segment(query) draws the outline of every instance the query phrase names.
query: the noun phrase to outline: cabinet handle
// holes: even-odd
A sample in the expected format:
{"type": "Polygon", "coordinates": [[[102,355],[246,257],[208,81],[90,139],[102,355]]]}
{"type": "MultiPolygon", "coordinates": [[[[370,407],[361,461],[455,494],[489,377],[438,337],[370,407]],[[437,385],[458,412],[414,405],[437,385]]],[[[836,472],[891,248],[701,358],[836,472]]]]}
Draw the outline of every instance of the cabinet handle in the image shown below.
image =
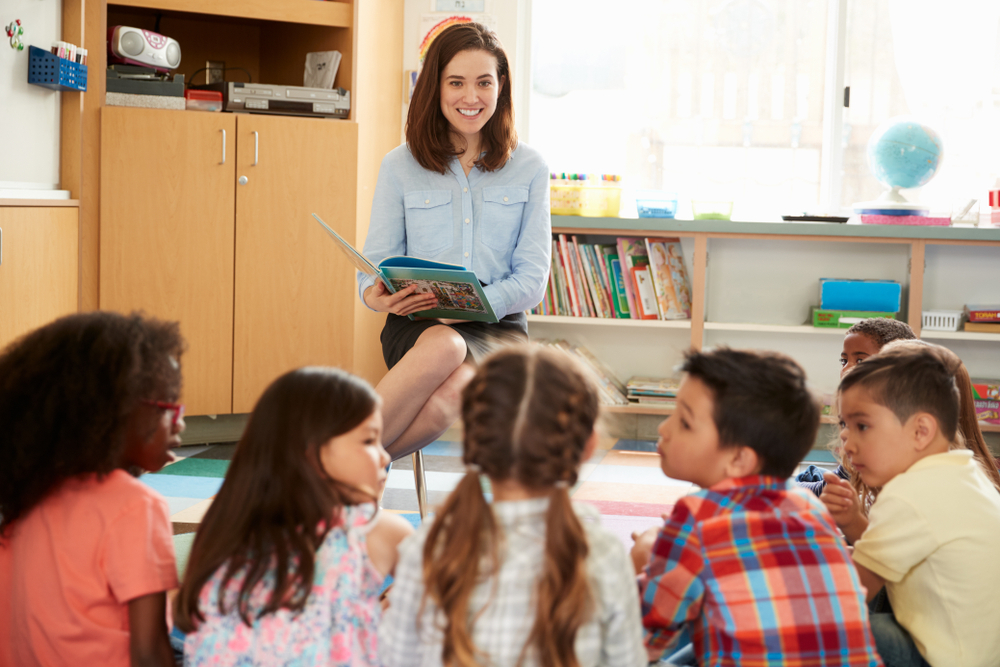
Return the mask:
{"type": "Polygon", "coordinates": [[[218,164],[223,165],[226,163],[226,130],[222,128],[222,161],[218,164]]]}
{"type": "Polygon", "coordinates": [[[257,166],[259,159],[259,131],[253,131],[252,133],[254,136],[254,161],[251,166],[257,166]]]}

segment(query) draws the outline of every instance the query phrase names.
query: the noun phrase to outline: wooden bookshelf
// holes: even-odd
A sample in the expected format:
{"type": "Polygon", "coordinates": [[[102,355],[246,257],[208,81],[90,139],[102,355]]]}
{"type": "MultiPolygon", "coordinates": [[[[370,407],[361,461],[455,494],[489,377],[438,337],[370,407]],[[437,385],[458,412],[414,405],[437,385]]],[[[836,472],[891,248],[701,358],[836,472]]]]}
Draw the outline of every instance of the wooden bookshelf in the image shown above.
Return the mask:
{"type": "Polygon", "coordinates": [[[119,6],[208,15],[244,20],[251,19],[332,27],[352,27],[354,8],[350,2],[304,0],[286,0],[279,2],[272,0],[114,0],[111,4],[119,6]]]}

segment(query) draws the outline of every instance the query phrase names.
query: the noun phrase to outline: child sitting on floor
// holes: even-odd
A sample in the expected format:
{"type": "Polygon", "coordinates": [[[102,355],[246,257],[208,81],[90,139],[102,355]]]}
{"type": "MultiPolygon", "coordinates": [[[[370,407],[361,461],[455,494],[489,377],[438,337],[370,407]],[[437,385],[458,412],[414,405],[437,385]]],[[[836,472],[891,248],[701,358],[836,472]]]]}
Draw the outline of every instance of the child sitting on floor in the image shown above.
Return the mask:
{"type": "Polygon", "coordinates": [[[1000,550],[1000,495],[969,450],[955,448],[959,421],[959,391],[954,380],[961,360],[944,348],[928,345],[884,350],[848,374],[840,384],[840,415],[845,427],[844,453],[867,487],[882,488],[870,510],[867,528],[854,545],[853,558],[870,599],[885,585],[893,612],[872,614],[872,631],[886,667],[995,667],[1000,651],[1000,608],[995,599],[1000,583],[1000,571],[994,562],[1000,550]]]}
{"type": "Polygon", "coordinates": [[[402,517],[379,513],[375,502],[384,484],[389,457],[381,442],[382,419],[379,398],[367,382],[338,369],[313,367],[292,371],[278,378],[264,392],[253,409],[222,486],[198,530],[174,613],[177,626],[186,633],[183,664],[190,666],[280,665],[300,667],[381,665],[375,636],[381,613],[378,593],[396,563],[396,544],[413,529],[402,517]]]}
{"type": "MultiPolygon", "coordinates": [[[[867,486],[848,461],[840,465],[845,474],[836,477],[829,473],[824,474],[825,487],[819,496],[827,507],[849,544],[853,544],[868,526],[868,512],[880,489],[867,486]]],[[[952,446],[956,449],[969,449],[993,485],[1000,493],[1000,475],[993,457],[986,444],[977,420],[970,376],[964,364],[959,359],[954,378],[959,391],[959,413],[958,432],[962,437],[956,439],[952,446]]],[[[938,347],[920,340],[897,340],[887,344],[882,350],[901,349],[911,349],[922,346],[938,347]]]]}
{"type": "MultiPolygon", "coordinates": [[[[860,321],[849,328],[846,332],[840,357],[841,377],[869,357],[877,354],[882,347],[894,341],[916,339],[915,334],[907,323],[898,320],[885,318],[869,318],[860,321]]],[[[819,496],[828,482],[821,469],[814,466],[810,466],[796,477],[796,481],[801,487],[809,489],[819,496]]],[[[842,480],[851,480],[850,472],[841,463],[833,473],[842,480]]],[[[839,446],[839,436],[836,441],[832,447],[839,446]]]]}
{"type": "Polygon", "coordinates": [[[679,500],[656,540],[649,563],[639,579],[649,659],[658,660],[686,628],[690,631],[696,665],[880,666],[869,627],[863,591],[844,544],[824,507],[814,495],[791,484],[787,479],[815,441],[820,413],[800,367],[784,355],[722,349],[706,353],[689,352],[682,367],[686,374],[677,395],[677,410],[659,426],[661,467],[669,477],[693,482],[703,489],[679,500]]]}
{"type": "Polygon", "coordinates": [[[646,665],[641,633],[638,596],[631,567],[620,540],[602,528],[595,509],[570,502],[569,490],[578,478],[580,466],[596,446],[597,392],[582,369],[561,351],[542,348],[514,348],[489,356],[463,392],[464,460],[468,472],[433,520],[402,545],[398,572],[380,634],[384,663],[393,667],[444,665],[452,667],[536,667],[638,667],[646,665]],[[484,496],[483,477],[488,478],[494,502],[484,496]]]}
{"type": "Polygon", "coordinates": [[[184,430],[183,407],[177,404],[181,383],[180,359],[184,344],[176,324],[112,313],[95,312],[64,317],[21,338],[0,354],[0,666],[69,665],[124,667],[131,665],[173,665],[166,618],[166,592],[178,586],[167,501],[125,470],[157,471],[173,459],[168,449],[180,445],[179,433],[184,430]]]}

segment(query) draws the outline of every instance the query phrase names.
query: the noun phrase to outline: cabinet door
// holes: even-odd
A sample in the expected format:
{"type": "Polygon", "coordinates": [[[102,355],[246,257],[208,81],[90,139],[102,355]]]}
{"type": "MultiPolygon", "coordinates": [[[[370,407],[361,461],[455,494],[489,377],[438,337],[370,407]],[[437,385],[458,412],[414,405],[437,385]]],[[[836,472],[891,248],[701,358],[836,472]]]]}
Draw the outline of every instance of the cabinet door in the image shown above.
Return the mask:
{"type": "Polygon", "coordinates": [[[230,414],[232,407],[232,359],[235,137],[236,119],[231,114],[113,107],[103,107],[101,127],[100,266],[100,308],[124,312],[138,310],[163,319],[178,321],[188,346],[183,362],[184,383],[183,399],[190,414],[230,414]]]}
{"type": "Polygon", "coordinates": [[[18,337],[58,317],[78,311],[78,209],[74,207],[47,208],[41,207],[0,207],[0,349],[18,337]]]}
{"type": "Polygon", "coordinates": [[[304,365],[349,366],[352,354],[355,281],[353,267],[310,214],[316,213],[348,241],[354,243],[356,206],[357,124],[345,121],[272,116],[242,115],[238,118],[237,178],[247,177],[246,183],[237,187],[235,331],[234,336],[234,412],[249,412],[265,387],[282,373],[304,365]]]}

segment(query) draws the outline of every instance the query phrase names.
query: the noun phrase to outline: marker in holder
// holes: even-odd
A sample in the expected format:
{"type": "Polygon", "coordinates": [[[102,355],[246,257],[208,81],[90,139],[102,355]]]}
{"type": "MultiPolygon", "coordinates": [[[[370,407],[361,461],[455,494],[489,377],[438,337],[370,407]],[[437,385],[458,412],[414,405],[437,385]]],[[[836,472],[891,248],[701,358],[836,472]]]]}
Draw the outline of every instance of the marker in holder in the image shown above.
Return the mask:
{"type": "Polygon", "coordinates": [[[88,67],[57,56],[48,51],[30,45],[29,57],[28,83],[60,91],[87,91],[87,75],[88,67]]]}

